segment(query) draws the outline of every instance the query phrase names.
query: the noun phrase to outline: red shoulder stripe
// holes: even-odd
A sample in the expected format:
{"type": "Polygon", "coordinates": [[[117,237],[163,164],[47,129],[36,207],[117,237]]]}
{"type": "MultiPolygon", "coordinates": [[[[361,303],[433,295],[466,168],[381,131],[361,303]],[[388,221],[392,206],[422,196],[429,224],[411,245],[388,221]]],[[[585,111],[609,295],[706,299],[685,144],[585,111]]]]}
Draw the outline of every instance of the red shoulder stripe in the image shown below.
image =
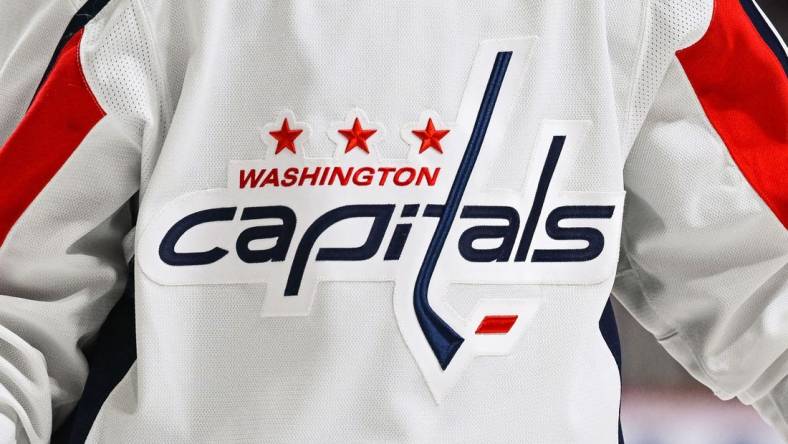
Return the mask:
{"type": "Polygon", "coordinates": [[[89,88],[82,71],[79,46],[82,34],[79,30],[64,47],[51,73],[39,92],[25,116],[0,151],[0,246],[4,242],[9,232],[24,212],[69,158],[89,132],[105,114],[89,88]]]}
{"type": "Polygon", "coordinates": [[[676,53],[710,121],[719,134],[742,173],[784,226],[788,228],[788,78],[778,58],[760,34],[738,0],[717,0],[711,23],[706,35],[694,45],[676,53]]]}

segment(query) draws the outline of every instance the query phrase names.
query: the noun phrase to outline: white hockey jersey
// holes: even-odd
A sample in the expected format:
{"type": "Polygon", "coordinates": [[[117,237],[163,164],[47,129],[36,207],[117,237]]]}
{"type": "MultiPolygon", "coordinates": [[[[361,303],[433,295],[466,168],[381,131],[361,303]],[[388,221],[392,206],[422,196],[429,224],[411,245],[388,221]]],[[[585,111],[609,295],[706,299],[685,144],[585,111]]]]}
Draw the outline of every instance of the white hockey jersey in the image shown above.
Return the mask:
{"type": "Polygon", "coordinates": [[[620,379],[608,300],[611,291],[691,373],[725,399],[739,397],[788,438],[788,61],[784,44],[751,0],[337,2],[116,0],[68,42],[27,114],[0,151],[0,436],[19,442],[165,443],[230,442],[454,442],[619,443],[620,379]]]}

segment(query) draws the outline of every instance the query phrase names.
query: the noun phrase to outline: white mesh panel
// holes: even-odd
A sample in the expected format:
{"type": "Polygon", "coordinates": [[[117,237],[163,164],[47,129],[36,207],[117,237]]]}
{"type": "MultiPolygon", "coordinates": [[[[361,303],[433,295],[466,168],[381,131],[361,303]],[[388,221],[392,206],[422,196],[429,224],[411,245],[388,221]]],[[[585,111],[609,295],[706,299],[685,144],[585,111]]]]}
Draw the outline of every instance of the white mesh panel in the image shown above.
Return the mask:
{"type": "Polygon", "coordinates": [[[122,0],[115,4],[115,8],[106,8],[87,26],[82,43],[82,59],[86,78],[99,102],[106,112],[124,125],[129,137],[138,142],[142,150],[141,177],[141,192],[146,191],[151,173],[156,164],[170,120],[167,93],[154,50],[143,13],[134,1],[122,0]]]}
{"type": "Polygon", "coordinates": [[[149,105],[150,86],[155,85],[150,48],[142,36],[138,15],[134,8],[126,8],[122,15],[114,17],[115,21],[110,28],[104,31],[102,44],[94,53],[90,65],[97,81],[97,96],[103,100],[102,104],[121,115],[138,117],[148,121],[152,118],[149,105]]]}
{"type": "Polygon", "coordinates": [[[630,112],[629,124],[625,131],[624,141],[627,149],[634,140],[650,108],[676,51],[693,43],[703,34],[710,20],[713,4],[708,0],[690,0],[686,1],[656,0],[651,3],[648,13],[647,28],[644,34],[643,50],[630,112]]]}

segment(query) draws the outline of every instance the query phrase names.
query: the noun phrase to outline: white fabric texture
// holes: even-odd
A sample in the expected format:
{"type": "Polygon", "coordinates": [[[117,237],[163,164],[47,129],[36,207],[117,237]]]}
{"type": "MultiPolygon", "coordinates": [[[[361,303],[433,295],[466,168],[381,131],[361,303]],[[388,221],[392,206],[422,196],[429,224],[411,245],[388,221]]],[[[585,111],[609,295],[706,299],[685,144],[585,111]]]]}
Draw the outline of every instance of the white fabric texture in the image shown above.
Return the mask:
{"type": "MultiPolygon", "coordinates": [[[[137,361],[104,402],[88,438],[89,443],[306,442],[458,442],[618,443],[619,371],[598,327],[611,290],[684,366],[723,398],[739,396],[788,438],[785,422],[788,408],[788,329],[786,325],[788,234],[740,173],[704,113],[675,57],[676,50],[691,45],[704,34],[712,15],[712,0],[552,0],[469,2],[460,8],[450,1],[330,2],[116,0],[85,28],[80,57],[88,84],[106,114],[17,223],[0,250],[0,434],[24,442],[44,442],[78,399],[88,371],[81,347],[90,340],[123,289],[127,258],[134,252],[137,361]],[[619,198],[627,190],[619,273],[579,284],[498,282],[494,273],[479,283],[453,275],[444,306],[463,318],[481,301],[493,299],[504,306],[522,298],[540,306],[511,351],[474,357],[443,399],[436,400],[404,335],[393,297],[397,281],[320,281],[308,316],[262,316],[263,301],[274,296],[265,282],[169,285],[147,274],[140,258],[161,256],[142,240],[176,199],[195,200],[228,185],[229,162],[267,158],[262,128],[287,111],[309,126],[309,140],[299,147],[315,158],[337,152],[328,129],[358,108],[381,128],[374,155],[406,162],[409,154],[402,126],[428,111],[452,126],[458,119],[479,48],[486,42],[535,38],[524,80],[506,117],[507,125],[491,126],[502,143],[483,145],[490,204],[517,193],[536,194],[537,139],[547,120],[555,127],[588,129],[561,157],[545,201],[619,198]],[[138,190],[140,202],[134,248],[129,247],[131,225],[125,203],[138,190]]],[[[572,248],[578,240],[548,243],[546,210],[537,222],[536,248],[572,248]]],[[[263,206],[278,199],[277,190],[251,190],[263,206]]],[[[232,220],[213,229],[239,230],[256,222],[232,220]]],[[[385,204],[394,192],[383,188],[371,203],[385,204]]],[[[298,190],[288,190],[295,206],[308,204],[298,190]]],[[[516,208],[524,225],[530,208],[516,208]]],[[[212,247],[219,236],[197,239],[212,247]]],[[[325,202],[341,198],[326,191],[325,202]]]]}
{"type": "Polygon", "coordinates": [[[58,43],[70,20],[86,0],[1,0],[0,5],[0,80],[0,145],[4,142],[16,126],[29,105],[49,63],[58,43]]]}

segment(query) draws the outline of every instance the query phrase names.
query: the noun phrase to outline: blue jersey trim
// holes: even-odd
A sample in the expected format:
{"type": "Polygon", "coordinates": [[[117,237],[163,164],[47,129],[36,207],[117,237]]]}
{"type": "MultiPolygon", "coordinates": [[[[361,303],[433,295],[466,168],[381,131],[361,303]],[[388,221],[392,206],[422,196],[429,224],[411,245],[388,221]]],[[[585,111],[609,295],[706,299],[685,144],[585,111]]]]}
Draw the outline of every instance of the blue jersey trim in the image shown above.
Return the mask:
{"type": "Polygon", "coordinates": [[[74,410],[64,423],[52,436],[52,444],[73,444],[85,442],[99,412],[112,391],[121,381],[136,360],[136,345],[134,303],[134,277],[132,260],[125,290],[121,298],[108,315],[97,336],[96,340],[85,352],[89,367],[88,377],[81,397],[74,410]]]}
{"type": "MultiPolygon", "coordinates": [[[[599,328],[607,346],[613,356],[619,371],[619,379],[621,376],[622,356],[620,339],[618,331],[616,319],[612,304],[609,299],[599,320],[599,328]]],[[[619,444],[624,444],[624,440],[620,417],[620,408],[619,408],[618,431],[618,440],[619,444]]]]}
{"type": "MultiPolygon", "coordinates": [[[[136,344],[135,309],[134,258],[129,262],[126,286],[120,299],[109,313],[98,333],[95,341],[85,352],[89,367],[88,377],[81,397],[75,408],[60,427],[53,434],[51,444],[81,444],[85,442],[99,412],[112,391],[126,375],[137,358],[136,344]]],[[[139,205],[139,193],[129,200],[129,210],[133,221],[137,220],[139,205]]]]}
{"type": "Polygon", "coordinates": [[[88,0],[75,14],[67,25],[44,73],[34,96],[35,97],[49,75],[55,64],[62,50],[75,34],[80,31],[83,27],[105,7],[109,0],[88,0]]]}
{"type": "Polygon", "coordinates": [[[768,23],[761,13],[753,0],[740,0],[741,5],[749,17],[756,29],[775,55],[781,64],[786,75],[788,75],[788,55],[782,45],[778,37],[768,23]]]}

